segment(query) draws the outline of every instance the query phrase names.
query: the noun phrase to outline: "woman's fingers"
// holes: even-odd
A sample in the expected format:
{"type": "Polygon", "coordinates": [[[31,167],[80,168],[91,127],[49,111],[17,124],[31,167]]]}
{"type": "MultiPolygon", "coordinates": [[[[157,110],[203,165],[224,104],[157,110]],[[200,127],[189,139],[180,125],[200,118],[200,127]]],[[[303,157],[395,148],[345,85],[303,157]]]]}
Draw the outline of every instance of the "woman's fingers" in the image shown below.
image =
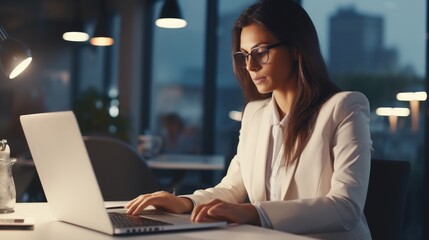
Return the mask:
{"type": "Polygon", "coordinates": [[[147,207],[152,205],[153,206],[159,206],[163,207],[164,206],[158,204],[160,203],[164,203],[163,198],[165,198],[169,196],[165,194],[162,193],[164,192],[156,192],[154,193],[141,195],[131,201],[125,205],[125,208],[127,208],[127,214],[138,214],[142,211],[147,207]],[[153,203],[157,203],[156,205],[153,203]]]}
{"type": "MultiPolygon", "coordinates": [[[[217,220],[220,220],[237,223],[248,223],[256,225],[260,225],[258,214],[255,207],[251,204],[238,204],[228,203],[218,199],[217,199],[205,204],[196,206],[192,212],[191,216],[191,220],[197,222],[205,222],[217,220]]],[[[174,213],[182,213],[191,211],[193,207],[191,200],[183,197],[177,197],[167,192],[161,191],[150,194],[144,194],[137,197],[126,204],[127,213],[135,215],[140,213],[149,206],[153,206],[156,208],[161,208],[174,213]]]]}
{"type": "MultiPolygon", "coordinates": [[[[228,203],[217,199],[205,204],[199,205],[195,207],[191,215],[191,220],[197,222],[205,222],[217,220],[220,220],[237,223],[248,223],[256,225],[260,225],[258,214],[255,207],[251,204],[236,204],[228,203]]],[[[181,197],[177,197],[167,192],[162,191],[149,194],[143,194],[132,200],[125,205],[127,209],[127,213],[135,215],[140,213],[149,206],[153,206],[156,208],[162,208],[169,212],[178,213],[182,213],[191,211],[193,206],[191,200],[181,197]]]]}
{"type": "Polygon", "coordinates": [[[197,211],[194,210],[192,215],[191,216],[191,220],[197,222],[201,222],[205,220],[207,220],[207,212],[211,206],[200,206],[197,211]]]}
{"type": "MultiPolygon", "coordinates": [[[[225,220],[229,222],[236,222],[236,219],[231,218],[231,214],[233,217],[234,213],[234,209],[235,210],[232,204],[224,203],[220,203],[213,206],[209,209],[208,208],[207,215],[212,219],[221,219],[225,220]]],[[[237,207],[238,207],[238,205],[234,205],[237,207]]]]}
{"type": "Polygon", "coordinates": [[[129,208],[138,201],[140,201],[143,196],[148,195],[146,194],[142,194],[144,195],[139,195],[139,196],[131,200],[127,203],[125,204],[125,208],[129,208]]]}
{"type": "Polygon", "coordinates": [[[136,214],[150,205],[145,204],[147,203],[147,199],[151,197],[147,195],[142,195],[135,201],[133,201],[133,203],[127,206],[126,205],[127,210],[127,214],[136,214]]]}
{"type": "Polygon", "coordinates": [[[191,220],[196,222],[209,221],[215,219],[209,213],[210,210],[215,208],[218,206],[217,205],[225,203],[220,200],[216,199],[211,202],[197,206],[194,209],[191,216],[191,220]]]}
{"type": "Polygon", "coordinates": [[[131,201],[124,206],[127,208],[127,213],[135,215],[140,213],[149,206],[152,206],[159,209],[163,209],[169,212],[178,213],[182,213],[191,211],[193,207],[192,201],[188,199],[184,198],[178,197],[170,193],[164,191],[160,191],[154,193],[141,195],[131,201]]]}
{"type": "Polygon", "coordinates": [[[224,202],[220,200],[216,200],[206,204],[195,207],[193,214],[192,212],[191,220],[193,221],[200,222],[217,220],[221,220],[229,222],[240,223],[249,223],[255,225],[260,225],[259,216],[255,207],[251,204],[235,204],[224,202]]]}

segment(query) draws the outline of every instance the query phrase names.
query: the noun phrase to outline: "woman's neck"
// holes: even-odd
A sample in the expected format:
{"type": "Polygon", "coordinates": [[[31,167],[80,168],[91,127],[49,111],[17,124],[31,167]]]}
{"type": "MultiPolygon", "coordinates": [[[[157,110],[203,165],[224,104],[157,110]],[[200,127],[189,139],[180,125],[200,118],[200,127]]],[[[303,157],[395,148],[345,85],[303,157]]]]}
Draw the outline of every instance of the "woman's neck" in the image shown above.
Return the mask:
{"type": "Polygon", "coordinates": [[[279,114],[280,119],[283,119],[290,111],[295,98],[295,94],[291,91],[283,92],[278,91],[274,91],[273,94],[277,105],[277,109],[279,114]]]}

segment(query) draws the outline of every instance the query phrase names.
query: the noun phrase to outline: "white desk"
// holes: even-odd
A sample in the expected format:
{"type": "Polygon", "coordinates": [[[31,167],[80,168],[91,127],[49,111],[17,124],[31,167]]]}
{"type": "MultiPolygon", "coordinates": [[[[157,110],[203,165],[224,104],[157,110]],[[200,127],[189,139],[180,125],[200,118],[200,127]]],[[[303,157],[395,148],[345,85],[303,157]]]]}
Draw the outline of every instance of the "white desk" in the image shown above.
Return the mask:
{"type": "MultiPolygon", "coordinates": [[[[18,203],[15,208],[16,212],[11,214],[1,214],[0,218],[19,216],[35,217],[35,226],[33,230],[0,230],[0,239],[9,240],[60,240],[73,240],[80,239],[101,240],[124,239],[124,237],[108,235],[66,223],[55,220],[51,214],[47,203],[18,203]]],[[[194,239],[208,239],[212,240],[223,239],[239,239],[254,240],[267,239],[274,240],[278,239],[285,240],[303,240],[312,239],[306,237],[262,228],[248,225],[230,225],[226,227],[208,230],[201,230],[185,232],[159,233],[147,235],[137,235],[126,237],[126,239],[173,239],[177,240],[194,239]]]]}
{"type": "MultiPolygon", "coordinates": [[[[205,175],[207,176],[211,176],[209,181],[206,178],[205,182],[210,181],[210,186],[219,182],[222,177],[221,172],[225,167],[225,160],[223,156],[219,155],[194,155],[172,154],[162,154],[157,156],[146,161],[149,167],[155,170],[172,170],[175,172],[168,179],[166,184],[168,188],[175,188],[184,182],[185,177],[189,171],[200,171],[215,170],[212,175],[205,175]]],[[[197,189],[202,187],[197,187],[191,190],[191,192],[197,189]]],[[[199,182],[203,181],[200,178],[199,182]]],[[[163,176],[157,176],[161,178],[163,176]]]]}
{"type": "Polygon", "coordinates": [[[223,156],[217,155],[174,155],[167,154],[163,155],[160,155],[154,158],[147,160],[147,163],[150,168],[159,169],[182,170],[223,170],[225,167],[225,161],[223,156]]]}

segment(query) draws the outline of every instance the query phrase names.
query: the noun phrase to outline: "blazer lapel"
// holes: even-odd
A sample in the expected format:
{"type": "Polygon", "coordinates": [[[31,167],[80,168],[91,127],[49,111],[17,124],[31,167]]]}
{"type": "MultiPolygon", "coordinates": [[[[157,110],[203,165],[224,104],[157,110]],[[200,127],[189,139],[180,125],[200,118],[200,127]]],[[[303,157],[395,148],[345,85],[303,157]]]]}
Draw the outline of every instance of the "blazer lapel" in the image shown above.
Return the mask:
{"type": "MultiPolygon", "coordinates": [[[[256,148],[255,156],[249,156],[254,158],[253,171],[252,186],[250,199],[258,201],[267,201],[266,191],[266,187],[265,183],[266,179],[266,167],[268,151],[269,140],[271,132],[271,125],[270,120],[272,116],[274,110],[273,105],[270,100],[265,107],[262,112],[260,116],[255,116],[254,122],[255,126],[260,126],[253,136],[248,136],[257,139],[253,142],[255,143],[254,147],[256,148]],[[259,124],[256,122],[259,121],[259,124]],[[259,117],[259,119],[255,118],[259,117]]],[[[286,175],[284,175],[284,179],[283,183],[281,187],[281,195],[283,200],[286,195],[293,177],[294,176],[298,160],[286,168],[286,175]]],[[[283,158],[284,154],[284,148],[282,145],[279,155],[283,158]]]]}
{"type": "Polygon", "coordinates": [[[255,142],[256,153],[254,157],[254,174],[252,184],[252,198],[258,201],[267,201],[265,180],[266,174],[266,167],[268,146],[270,134],[271,127],[270,123],[271,113],[272,107],[271,100],[263,110],[262,116],[260,117],[259,130],[255,136],[257,140],[255,142]]]}

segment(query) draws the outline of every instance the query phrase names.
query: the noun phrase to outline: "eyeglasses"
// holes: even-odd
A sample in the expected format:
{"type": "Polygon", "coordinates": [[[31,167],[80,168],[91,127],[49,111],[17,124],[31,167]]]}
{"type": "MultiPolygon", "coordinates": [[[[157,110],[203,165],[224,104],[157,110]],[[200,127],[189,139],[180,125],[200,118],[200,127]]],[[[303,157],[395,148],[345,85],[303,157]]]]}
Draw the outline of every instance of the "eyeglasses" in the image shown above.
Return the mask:
{"type": "Polygon", "coordinates": [[[255,61],[259,64],[265,64],[268,62],[269,58],[269,49],[271,49],[280,46],[284,44],[283,42],[279,42],[279,43],[272,44],[270,45],[257,47],[252,49],[249,53],[245,53],[240,51],[233,54],[233,58],[236,65],[242,68],[246,68],[248,60],[249,60],[249,55],[253,58],[251,59],[255,61]]]}

